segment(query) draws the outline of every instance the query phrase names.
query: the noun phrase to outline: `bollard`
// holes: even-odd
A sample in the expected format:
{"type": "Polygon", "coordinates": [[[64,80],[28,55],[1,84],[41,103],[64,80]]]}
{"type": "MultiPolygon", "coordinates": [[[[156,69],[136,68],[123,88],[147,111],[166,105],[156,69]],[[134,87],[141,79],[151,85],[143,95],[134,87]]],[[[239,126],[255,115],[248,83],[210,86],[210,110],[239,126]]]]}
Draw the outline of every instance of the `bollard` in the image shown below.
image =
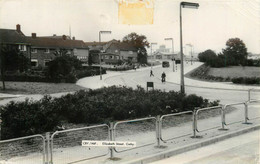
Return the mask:
{"type": "MultiPolygon", "coordinates": [[[[109,141],[114,141],[114,123],[112,122],[110,122],[109,133],[109,141]]],[[[113,147],[109,147],[110,157],[111,159],[114,158],[114,148],[113,147]]]]}

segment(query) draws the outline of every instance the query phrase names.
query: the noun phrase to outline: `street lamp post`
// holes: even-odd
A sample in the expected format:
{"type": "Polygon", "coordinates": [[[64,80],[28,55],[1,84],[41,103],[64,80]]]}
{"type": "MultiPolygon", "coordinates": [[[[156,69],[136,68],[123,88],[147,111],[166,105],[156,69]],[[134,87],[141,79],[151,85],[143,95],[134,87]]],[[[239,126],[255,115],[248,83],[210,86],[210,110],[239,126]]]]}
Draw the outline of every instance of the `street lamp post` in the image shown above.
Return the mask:
{"type": "Polygon", "coordinates": [[[175,68],[174,64],[175,60],[174,59],[174,42],[173,38],[165,38],[165,40],[171,40],[172,42],[172,47],[173,59],[172,57],[173,65],[173,72],[175,72],[174,66],[175,68]]]}
{"type": "Polygon", "coordinates": [[[191,44],[185,44],[191,48],[191,53],[190,51],[191,55],[191,59],[190,57],[191,62],[191,66],[192,64],[193,52],[192,53],[193,45],[191,44]]]}
{"type": "Polygon", "coordinates": [[[199,5],[198,3],[185,2],[181,2],[180,5],[180,51],[181,55],[180,53],[181,59],[181,72],[180,70],[181,76],[180,87],[181,93],[185,93],[184,82],[184,74],[183,59],[183,50],[182,46],[183,48],[182,37],[182,8],[192,8],[196,9],[200,6],[199,5]]]}
{"type": "MultiPolygon", "coordinates": [[[[99,31],[99,44],[101,41],[101,34],[110,34],[113,32],[109,31],[99,31]]],[[[100,68],[100,80],[102,80],[102,75],[101,62],[101,55],[99,52],[99,56],[100,68]]]]}
{"type": "MultiPolygon", "coordinates": [[[[157,43],[151,43],[151,59],[152,57],[152,45],[157,45],[157,43]]],[[[153,64],[151,60],[151,62],[151,68],[152,70],[152,66],[153,64]]]]}

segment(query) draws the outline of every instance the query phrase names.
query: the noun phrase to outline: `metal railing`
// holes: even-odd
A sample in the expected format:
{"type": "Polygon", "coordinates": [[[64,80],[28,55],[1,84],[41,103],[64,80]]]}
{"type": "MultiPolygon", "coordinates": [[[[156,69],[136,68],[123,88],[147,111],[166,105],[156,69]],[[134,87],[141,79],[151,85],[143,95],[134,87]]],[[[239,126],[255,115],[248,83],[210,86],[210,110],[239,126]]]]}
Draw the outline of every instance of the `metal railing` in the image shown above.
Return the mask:
{"type": "MultiPolygon", "coordinates": [[[[116,140],[116,136],[118,129],[117,131],[117,126],[121,124],[132,123],[138,123],[146,121],[153,121],[154,119],[155,123],[155,137],[158,138],[157,133],[158,135],[158,123],[156,117],[148,117],[146,118],[135,119],[131,120],[119,121],[114,124],[113,129],[112,141],[116,140]]],[[[137,146],[133,148],[129,148],[122,150],[121,151],[116,149],[117,148],[114,148],[115,152],[119,153],[122,152],[130,150],[139,148],[151,145],[155,143],[156,142],[151,142],[153,143],[146,143],[142,145],[137,146]]],[[[158,140],[157,138],[157,142],[159,142],[158,140]]]]}
{"type": "MultiPolygon", "coordinates": [[[[54,155],[54,142],[60,138],[62,138],[62,135],[65,135],[69,133],[75,133],[80,131],[84,131],[91,130],[98,128],[104,128],[106,134],[101,138],[106,137],[106,140],[111,141],[116,141],[116,139],[122,138],[124,141],[126,137],[131,137],[133,136],[128,134],[120,136],[116,134],[124,133],[125,128],[130,128],[134,126],[134,124],[138,124],[141,128],[148,123],[149,127],[147,133],[155,133],[155,140],[150,140],[143,144],[137,143],[137,147],[131,148],[120,148],[120,150],[115,147],[108,147],[107,151],[96,155],[95,152],[93,156],[83,158],[78,161],[88,160],[110,154],[110,158],[114,157],[116,152],[117,153],[123,152],[151,145],[156,144],[156,147],[160,147],[162,140],[165,144],[166,141],[181,137],[188,135],[191,135],[192,138],[200,138],[199,134],[200,132],[219,127],[214,125],[207,129],[208,128],[199,127],[198,122],[202,121],[199,118],[201,112],[206,111],[218,109],[221,113],[221,121],[220,119],[221,126],[221,130],[227,130],[228,125],[231,125],[226,123],[226,114],[228,111],[228,107],[240,105],[244,105],[244,114],[240,115],[243,116],[243,123],[249,124],[249,120],[248,113],[249,115],[248,106],[251,104],[260,102],[260,100],[252,99],[251,96],[251,92],[256,90],[251,88],[248,92],[248,100],[244,102],[234,103],[204,108],[198,108],[193,111],[188,111],[164,115],[155,117],[151,117],[129,120],[120,121],[116,122],[112,122],[108,124],[104,124],[79,128],[71,129],[67,130],[57,131],[50,135],[50,133],[46,133],[46,136],[40,135],[35,135],[24,137],[7,140],[0,141],[0,143],[7,143],[22,140],[39,137],[41,138],[43,150],[42,151],[42,158],[43,164],[56,164],[53,159],[54,155]],[[191,114],[191,121],[192,127],[190,132],[184,133],[180,135],[180,133],[169,133],[170,138],[163,138],[164,134],[163,128],[163,124],[167,119],[171,118],[170,123],[175,123],[177,116],[189,115],[187,114],[191,114]],[[123,127],[121,130],[119,126],[123,127]]],[[[177,125],[169,126],[170,128],[177,125]]],[[[98,136],[94,139],[97,140],[98,136]]],[[[86,132],[87,134],[91,132],[86,132]]]]}
{"type": "MultiPolygon", "coordinates": [[[[107,140],[110,140],[110,127],[106,124],[102,124],[100,125],[90,126],[86,127],[71,129],[59,131],[54,132],[50,137],[46,136],[47,140],[49,138],[50,146],[51,147],[47,146],[47,152],[50,152],[50,163],[52,164],[54,163],[53,156],[54,144],[55,136],[57,136],[61,134],[64,134],[72,132],[81,131],[99,128],[107,128],[107,134],[108,132],[107,140]]],[[[88,157],[83,159],[79,159],[79,161],[92,159],[95,158],[104,156],[108,155],[109,151],[108,151],[105,153],[93,156],[88,157]]],[[[105,147],[100,147],[100,149],[108,149],[105,147]]],[[[87,138],[83,138],[86,140],[87,140],[87,138]]],[[[86,149],[85,147],[82,149],[86,149]]],[[[74,141],[77,142],[79,141],[74,141]]],[[[96,138],[95,140],[97,140],[96,138]]],[[[75,162],[74,160],[73,162],[75,162]]],[[[80,145],[81,147],[81,144],[80,145]]]]}
{"type": "MultiPolygon", "coordinates": [[[[173,117],[180,116],[188,114],[192,114],[193,116],[193,111],[184,111],[186,112],[182,112],[170,114],[162,115],[159,119],[159,126],[160,124],[159,128],[159,132],[160,140],[164,142],[165,143],[170,140],[181,137],[192,134],[190,132],[188,133],[182,134],[177,136],[173,136],[173,137],[167,139],[163,138],[162,133],[163,135],[162,131],[163,127],[162,125],[163,123],[163,119],[169,117],[173,117]]],[[[192,116],[191,119],[192,121],[192,116]]]]}
{"type": "MultiPolygon", "coordinates": [[[[35,135],[34,135],[22,137],[12,139],[4,140],[0,140],[0,145],[2,144],[6,144],[14,142],[19,142],[24,141],[27,142],[25,141],[29,139],[33,139],[40,138],[42,141],[42,163],[45,164],[46,160],[47,162],[46,151],[46,146],[45,141],[46,141],[43,135],[37,134],[35,135]]],[[[36,160],[35,163],[37,163],[36,160]]],[[[2,145],[1,147],[3,147],[2,145]]]]}
{"type": "MultiPolygon", "coordinates": [[[[199,112],[211,110],[216,109],[220,109],[220,110],[222,114],[222,106],[212,106],[214,107],[209,107],[205,108],[195,109],[193,113],[193,137],[196,138],[200,136],[197,136],[196,132],[200,132],[198,129],[198,118],[199,112]]],[[[202,131],[208,130],[210,129],[219,127],[220,126],[216,126],[206,129],[205,129],[202,131]]],[[[223,126],[223,122],[222,124],[222,128],[224,128],[223,126]]]]}

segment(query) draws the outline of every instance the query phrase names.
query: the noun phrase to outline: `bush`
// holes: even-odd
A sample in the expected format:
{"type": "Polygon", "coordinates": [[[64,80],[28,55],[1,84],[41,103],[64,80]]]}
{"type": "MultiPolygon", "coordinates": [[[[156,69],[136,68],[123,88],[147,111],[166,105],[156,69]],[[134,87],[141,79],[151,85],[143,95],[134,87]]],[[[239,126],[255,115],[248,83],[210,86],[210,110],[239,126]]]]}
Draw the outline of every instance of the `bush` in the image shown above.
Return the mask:
{"type": "Polygon", "coordinates": [[[232,82],[236,84],[260,84],[260,78],[254,77],[250,77],[252,78],[248,77],[243,78],[245,77],[238,77],[236,78],[232,78],[232,82]]]}
{"type": "Polygon", "coordinates": [[[205,107],[218,104],[218,102],[208,102],[208,100],[195,95],[186,95],[176,91],[164,92],[159,90],[155,90],[147,92],[142,88],[134,89],[126,87],[119,87],[111,86],[113,87],[103,88],[95,90],[84,91],[82,90],[75,93],[66,95],[59,98],[51,98],[50,96],[46,96],[39,101],[31,101],[27,100],[24,102],[12,102],[4,106],[0,107],[1,115],[3,121],[2,128],[2,135],[4,139],[29,135],[54,130],[56,126],[63,122],[76,123],[95,124],[102,123],[113,120],[131,119],[152,116],[160,115],[189,110],[192,110],[196,107],[205,107]]]}

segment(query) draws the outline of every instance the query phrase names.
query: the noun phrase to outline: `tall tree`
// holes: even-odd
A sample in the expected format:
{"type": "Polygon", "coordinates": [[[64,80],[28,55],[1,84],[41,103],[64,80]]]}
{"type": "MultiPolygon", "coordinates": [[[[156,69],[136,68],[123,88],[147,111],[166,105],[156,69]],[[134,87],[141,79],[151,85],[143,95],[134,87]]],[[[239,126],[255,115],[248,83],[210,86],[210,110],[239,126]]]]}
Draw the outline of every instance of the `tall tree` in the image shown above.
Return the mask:
{"type": "Polygon", "coordinates": [[[146,36],[142,35],[138,35],[138,34],[134,32],[129,34],[123,38],[123,42],[133,44],[136,49],[137,47],[137,59],[139,63],[147,63],[147,53],[146,46],[148,49],[150,44],[147,40],[146,36]]]}
{"type": "Polygon", "coordinates": [[[224,55],[225,59],[225,64],[228,65],[246,65],[247,59],[247,55],[248,55],[246,46],[243,41],[238,38],[230,38],[226,43],[226,48],[222,50],[222,54],[224,55]]]}
{"type": "Polygon", "coordinates": [[[3,85],[3,90],[5,90],[5,78],[4,80],[5,72],[8,71],[18,71],[22,72],[26,71],[29,67],[30,63],[29,59],[20,52],[17,46],[11,45],[7,45],[1,44],[0,48],[0,50],[1,48],[0,57],[1,77],[3,85]]]}

